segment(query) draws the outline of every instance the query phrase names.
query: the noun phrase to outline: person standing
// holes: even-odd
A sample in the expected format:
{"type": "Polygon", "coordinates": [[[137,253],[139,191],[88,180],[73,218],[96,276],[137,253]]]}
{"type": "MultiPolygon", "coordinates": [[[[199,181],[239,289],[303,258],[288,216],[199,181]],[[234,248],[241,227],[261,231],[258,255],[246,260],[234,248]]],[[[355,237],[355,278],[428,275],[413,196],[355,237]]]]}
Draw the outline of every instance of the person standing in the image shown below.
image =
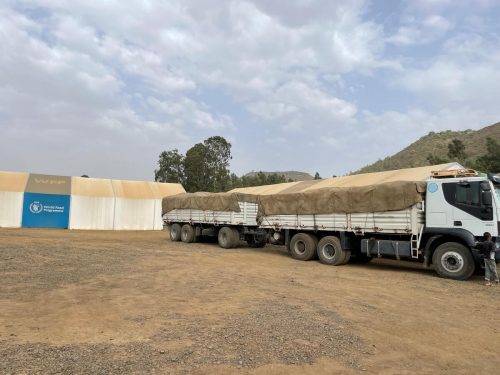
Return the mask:
{"type": "Polygon", "coordinates": [[[497,273],[495,257],[495,253],[497,250],[495,244],[492,240],[492,236],[489,232],[485,232],[484,235],[483,248],[484,256],[485,272],[485,276],[486,286],[492,286],[491,282],[494,278],[495,283],[499,285],[499,277],[497,273]]]}

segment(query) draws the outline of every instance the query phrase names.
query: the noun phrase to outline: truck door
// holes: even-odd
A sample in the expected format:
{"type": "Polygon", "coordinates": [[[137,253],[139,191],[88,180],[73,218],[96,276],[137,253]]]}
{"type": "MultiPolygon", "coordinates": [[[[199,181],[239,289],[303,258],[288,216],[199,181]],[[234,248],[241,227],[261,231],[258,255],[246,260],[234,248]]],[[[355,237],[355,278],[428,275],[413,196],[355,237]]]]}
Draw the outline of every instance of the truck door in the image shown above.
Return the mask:
{"type": "Polygon", "coordinates": [[[443,191],[446,201],[453,206],[453,212],[452,223],[453,227],[466,229],[476,236],[482,236],[485,231],[491,232],[493,236],[497,235],[496,220],[496,213],[494,209],[491,189],[488,181],[471,181],[469,182],[457,182],[443,183],[443,191]]]}

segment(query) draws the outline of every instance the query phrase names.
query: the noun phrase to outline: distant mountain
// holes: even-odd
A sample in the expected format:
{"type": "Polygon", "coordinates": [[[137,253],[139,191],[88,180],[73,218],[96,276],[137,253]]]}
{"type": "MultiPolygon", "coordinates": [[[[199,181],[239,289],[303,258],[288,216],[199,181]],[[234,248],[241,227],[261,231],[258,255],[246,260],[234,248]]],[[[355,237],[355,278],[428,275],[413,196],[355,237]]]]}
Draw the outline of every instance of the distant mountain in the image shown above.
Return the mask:
{"type": "Polygon", "coordinates": [[[297,181],[301,181],[312,180],[314,177],[309,174],[305,172],[293,171],[281,171],[271,172],[257,171],[253,171],[246,174],[245,177],[254,177],[259,173],[263,173],[266,175],[273,175],[271,174],[283,175],[287,181],[290,180],[297,181]]]}
{"type": "Polygon", "coordinates": [[[430,155],[448,161],[448,145],[454,138],[462,141],[465,146],[465,151],[468,157],[463,164],[467,167],[471,164],[476,161],[477,157],[485,153],[486,149],[486,138],[489,137],[500,142],[500,123],[495,124],[475,131],[474,130],[456,131],[431,132],[397,153],[384,159],[362,168],[353,174],[384,171],[391,170],[429,165],[427,158],[430,155]]]}

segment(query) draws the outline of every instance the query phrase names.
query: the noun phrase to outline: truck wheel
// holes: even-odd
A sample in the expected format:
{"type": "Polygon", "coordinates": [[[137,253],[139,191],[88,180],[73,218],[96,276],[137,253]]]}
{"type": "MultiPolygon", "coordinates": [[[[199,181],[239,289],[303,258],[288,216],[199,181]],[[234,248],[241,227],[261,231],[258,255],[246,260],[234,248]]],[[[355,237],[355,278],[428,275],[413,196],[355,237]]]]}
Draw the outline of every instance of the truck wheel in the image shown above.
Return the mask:
{"type": "Polygon", "coordinates": [[[290,242],[290,252],[291,256],[295,259],[307,261],[313,259],[316,255],[316,249],[318,242],[317,238],[313,235],[305,233],[296,233],[292,238],[290,242]]]}
{"type": "Polygon", "coordinates": [[[181,228],[180,224],[174,223],[176,224],[172,224],[169,229],[171,242],[172,241],[174,241],[176,242],[181,240],[181,228]]]}
{"type": "Polygon", "coordinates": [[[224,227],[219,230],[218,235],[218,242],[220,247],[227,249],[231,248],[235,246],[235,235],[233,229],[229,227],[224,227]]]}
{"type": "Polygon", "coordinates": [[[349,250],[344,250],[344,254],[345,253],[343,262],[340,264],[346,264],[350,261],[351,255],[351,251],[349,250]]]}
{"type": "Polygon", "coordinates": [[[322,238],[319,242],[317,249],[317,253],[319,258],[322,263],[332,265],[342,265],[347,260],[348,261],[350,257],[350,251],[346,251],[342,249],[340,239],[334,236],[327,236],[322,238]]]}
{"type": "Polygon", "coordinates": [[[472,255],[467,247],[459,243],[453,242],[447,242],[438,246],[434,252],[432,259],[435,269],[439,276],[457,280],[466,280],[474,273],[475,265],[472,255]]]}
{"type": "Polygon", "coordinates": [[[239,231],[235,228],[231,228],[233,235],[233,246],[231,247],[235,248],[239,246],[240,240],[240,235],[239,231]]]}
{"type": "Polygon", "coordinates": [[[195,242],[196,235],[195,234],[195,229],[192,225],[188,224],[184,224],[182,227],[181,232],[181,238],[182,242],[189,243],[195,242]]]}

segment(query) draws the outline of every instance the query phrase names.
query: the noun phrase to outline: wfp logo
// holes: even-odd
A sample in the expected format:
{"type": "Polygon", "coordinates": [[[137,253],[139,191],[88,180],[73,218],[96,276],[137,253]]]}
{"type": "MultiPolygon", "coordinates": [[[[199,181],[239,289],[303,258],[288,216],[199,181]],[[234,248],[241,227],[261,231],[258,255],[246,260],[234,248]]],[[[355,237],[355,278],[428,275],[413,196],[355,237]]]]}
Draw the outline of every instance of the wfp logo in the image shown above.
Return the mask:
{"type": "Polygon", "coordinates": [[[37,214],[43,211],[43,206],[40,202],[36,201],[35,201],[30,204],[29,209],[32,213],[37,214]]]}

